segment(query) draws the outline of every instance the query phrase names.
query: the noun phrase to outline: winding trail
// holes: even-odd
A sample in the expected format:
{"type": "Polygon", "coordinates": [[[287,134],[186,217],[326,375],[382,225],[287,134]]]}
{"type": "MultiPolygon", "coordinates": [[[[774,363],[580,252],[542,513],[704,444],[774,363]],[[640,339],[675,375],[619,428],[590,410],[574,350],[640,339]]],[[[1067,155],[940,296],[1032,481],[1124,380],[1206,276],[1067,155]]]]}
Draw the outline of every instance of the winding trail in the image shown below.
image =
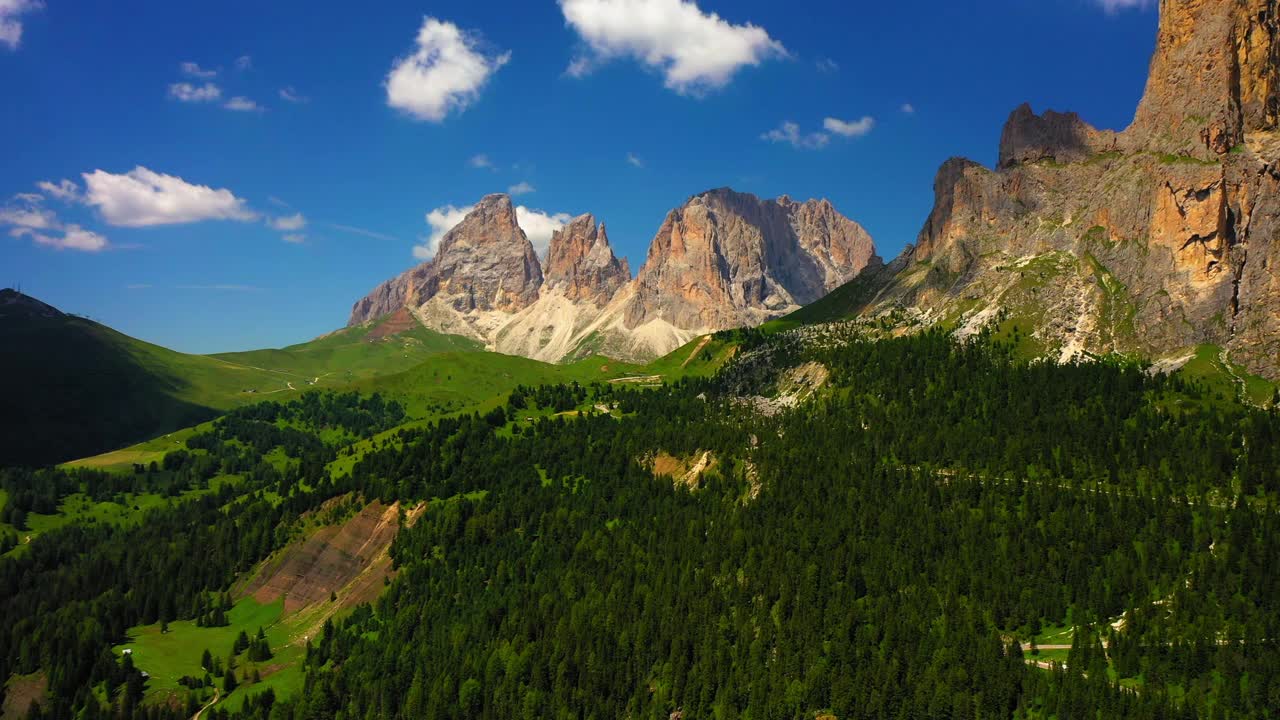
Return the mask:
{"type": "Polygon", "coordinates": [[[219,701],[220,697],[220,688],[214,687],[215,692],[213,698],[206,704],[202,707],[192,716],[191,720],[200,720],[203,713],[219,701]]]}

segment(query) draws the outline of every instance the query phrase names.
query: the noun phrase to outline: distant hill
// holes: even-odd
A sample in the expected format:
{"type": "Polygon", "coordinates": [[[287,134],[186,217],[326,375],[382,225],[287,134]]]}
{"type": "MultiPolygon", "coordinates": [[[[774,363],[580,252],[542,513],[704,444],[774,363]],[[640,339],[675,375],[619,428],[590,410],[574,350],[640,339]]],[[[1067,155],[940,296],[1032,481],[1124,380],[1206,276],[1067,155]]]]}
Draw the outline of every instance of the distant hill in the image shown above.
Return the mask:
{"type": "Polygon", "coordinates": [[[392,317],[280,350],[265,350],[210,356],[184,354],[130,337],[101,324],[66,313],[15,290],[0,290],[0,376],[3,380],[4,413],[0,425],[0,465],[44,465],[97,454],[201,422],[239,405],[266,399],[284,399],[313,386],[334,387],[356,380],[404,371],[422,362],[428,355],[445,350],[462,351],[478,348],[474,342],[429,331],[416,324],[401,334],[392,317]]]}

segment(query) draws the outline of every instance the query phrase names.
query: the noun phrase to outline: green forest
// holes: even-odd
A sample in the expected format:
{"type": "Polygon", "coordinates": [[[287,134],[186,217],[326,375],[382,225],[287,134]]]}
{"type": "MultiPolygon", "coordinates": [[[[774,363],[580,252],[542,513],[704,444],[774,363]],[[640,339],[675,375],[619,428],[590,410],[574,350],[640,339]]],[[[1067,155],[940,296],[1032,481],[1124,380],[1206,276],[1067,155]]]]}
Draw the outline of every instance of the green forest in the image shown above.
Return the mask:
{"type": "Polygon", "coordinates": [[[1116,357],[1064,364],[1022,359],[1013,343],[987,333],[962,341],[942,331],[881,338],[853,325],[722,334],[715,341],[739,347],[734,361],[715,374],[651,387],[622,383],[516,386],[502,405],[412,423],[394,396],[315,392],[237,409],[196,433],[160,461],[117,471],[15,468],[0,469],[3,496],[0,571],[0,678],[42,676],[48,689],[23,711],[28,718],[188,718],[207,704],[201,718],[322,719],[421,718],[708,719],[1267,718],[1280,704],[1280,411],[1247,405],[1190,377],[1153,373],[1142,363],[1116,357]],[[182,702],[147,702],[148,671],[113,650],[135,626],[193,621],[202,627],[224,625],[248,574],[326,514],[337,517],[373,501],[401,504],[402,525],[389,549],[393,572],[376,598],[328,618],[298,649],[302,686],[290,694],[267,688],[228,708],[214,694],[253,689],[258,667],[286,649],[250,628],[224,647],[191,648],[206,676],[185,678],[182,702]],[[70,523],[21,542],[27,523],[74,497],[129,501],[145,493],[165,498],[132,523],[70,523]],[[688,461],[667,473],[657,457],[688,461]],[[425,507],[411,522],[403,508],[425,507]]]}

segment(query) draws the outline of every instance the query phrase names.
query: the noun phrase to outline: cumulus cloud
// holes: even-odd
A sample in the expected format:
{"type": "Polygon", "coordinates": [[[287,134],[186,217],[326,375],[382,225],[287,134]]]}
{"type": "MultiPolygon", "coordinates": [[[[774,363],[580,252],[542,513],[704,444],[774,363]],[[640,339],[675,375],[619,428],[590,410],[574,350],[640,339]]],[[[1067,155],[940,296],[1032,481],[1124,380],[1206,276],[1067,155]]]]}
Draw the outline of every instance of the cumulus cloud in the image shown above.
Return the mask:
{"type": "Polygon", "coordinates": [[[418,32],[413,51],[395,61],[384,83],[389,106],[402,111],[419,120],[442,122],[450,113],[461,112],[476,100],[491,75],[510,60],[510,53],[486,54],[477,35],[465,32],[452,23],[426,16],[418,32]]]}
{"type": "Polygon", "coordinates": [[[0,224],[8,225],[33,230],[57,229],[60,225],[54,212],[41,206],[39,196],[32,197],[26,193],[15,197],[8,205],[0,208],[0,224]]]}
{"type": "Polygon", "coordinates": [[[95,252],[105,249],[108,245],[106,238],[99,234],[74,224],[60,228],[60,233],[52,235],[24,227],[12,229],[11,234],[15,237],[28,237],[37,244],[60,250],[75,250],[89,252],[95,252]]]}
{"type": "Polygon", "coordinates": [[[855,121],[845,121],[831,117],[824,118],[824,128],[829,132],[846,137],[861,137],[871,132],[875,125],[875,119],[870,116],[865,116],[855,121]]]}
{"type": "Polygon", "coordinates": [[[524,206],[516,206],[517,222],[528,238],[539,256],[545,256],[548,249],[551,237],[554,232],[561,229],[572,220],[572,216],[567,213],[548,213],[541,210],[531,209],[524,206]]]}
{"type": "Polygon", "coordinates": [[[235,66],[237,70],[244,71],[252,69],[253,65],[252,57],[249,55],[242,55],[235,60],[235,66]]]}
{"type": "Polygon", "coordinates": [[[279,97],[289,103],[298,104],[309,102],[309,98],[302,95],[292,86],[288,86],[279,90],[279,97]]]}
{"type": "Polygon", "coordinates": [[[269,219],[267,223],[271,228],[280,231],[297,231],[306,227],[307,222],[303,213],[299,212],[294,215],[274,217],[269,219]]]}
{"type": "Polygon", "coordinates": [[[786,49],[762,28],[751,24],[733,25],[716,14],[702,11],[693,0],[559,0],[566,23],[578,34],[587,50],[572,61],[567,72],[575,77],[586,74],[597,64],[620,58],[631,58],[663,74],[666,87],[679,93],[696,95],[725,86],[738,70],[746,66],[757,66],[766,60],[786,56],[786,49]]]}
{"type": "Polygon", "coordinates": [[[916,109],[912,103],[904,103],[899,110],[905,114],[914,114],[916,111],[916,109]]]}
{"type": "Polygon", "coordinates": [[[64,179],[56,183],[49,181],[41,181],[37,183],[37,187],[45,194],[56,199],[66,202],[76,202],[82,199],[80,188],[75,182],[68,179],[64,179]]]}
{"type": "Polygon", "coordinates": [[[180,69],[182,73],[191,77],[206,79],[214,78],[217,74],[217,70],[201,68],[197,63],[188,61],[180,64],[180,69]]]}
{"type": "Polygon", "coordinates": [[[231,97],[222,107],[229,110],[243,112],[260,112],[264,110],[261,106],[251,99],[241,96],[231,97]]]}
{"type": "Polygon", "coordinates": [[[494,165],[490,159],[486,154],[480,153],[469,158],[468,163],[471,167],[479,169],[493,169],[494,165]]]}
{"type": "Polygon", "coordinates": [[[522,181],[509,187],[508,192],[511,196],[517,196],[536,192],[536,189],[533,185],[526,181],[522,181]]]}
{"type": "Polygon", "coordinates": [[[207,82],[200,86],[185,82],[180,82],[169,85],[169,96],[182,102],[212,102],[221,98],[221,89],[215,84],[207,82]]]}
{"type": "Polygon", "coordinates": [[[818,149],[826,146],[830,140],[830,136],[823,132],[801,133],[799,126],[796,122],[786,121],[778,127],[763,134],[760,138],[775,143],[785,143],[800,149],[818,149]]]}
{"type": "Polygon", "coordinates": [[[1144,8],[1148,7],[1152,4],[1152,0],[1095,0],[1109,15],[1123,10],[1144,8]]]}
{"type": "Polygon", "coordinates": [[[94,252],[104,249],[109,245],[105,237],[74,224],[63,224],[54,213],[40,205],[42,199],[39,195],[23,194],[15,197],[9,205],[0,208],[0,224],[12,226],[8,234],[15,238],[29,238],[36,244],[61,250],[66,249],[94,252]]]}
{"type": "Polygon", "coordinates": [[[0,0],[0,44],[6,45],[10,50],[15,50],[19,47],[23,32],[22,15],[39,10],[45,6],[41,0],[0,0]]]}
{"type": "Polygon", "coordinates": [[[428,212],[425,219],[432,231],[423,245],[414,247],[414,256],[420,259],[430,259],[434,256],[444,235],[463,220],[472,210],[474,206],[456,207],[450,204],[432,210],[428,212]]]}
{"type": "Polygon", "coordinates": [[[306,242],[306,235],[293,233],[295,234],[286,234],[281,237],[285,242],[293,244],[301,244],[306,242]]]}
{"type": "Polygon", "coordinates": [[[839,70],[839,64],[831,58],[821,58],[814,63],[819,72],[826,73],[833,73],[839,70]]]}
{"type": "Polygon", "coordinates": [[[207,220],[226,220],[251,221],[257,218],[244,201],[226,189],[215,189],[208,186],[191,184],[181,178],[163,174],[139,166],[126,174],[114,174],[99,170],[83,174],[86,187],[85,203],[98,208],[107,223],[117,226],[140,227],[197,222],[207,220]]]}
{"type": "Polygon", "coordinates": [[[635,167],[640,168],[644,168],[644,163],[642,159],[634,153],[628,152],[626,158],[627,163],[635,167]]]}
{"type": "MultiPolygon", "coordinates": [[[[569,223],[573,218],[567,213],[549,213],[541,210],[529,208],[521,205],[516,207],[517,223],[524,232],[537,253],[541,256],[545,254],[552,234],[569,223]]],[[[422,245],[414,247],[414,256],[419,259],[428,260],[434,257],[444,236],[457,225],[470,213],[474,206],[456,207],[449,204],[427,212],[426,220],[431,229],[431,233],[422,245]]]]}

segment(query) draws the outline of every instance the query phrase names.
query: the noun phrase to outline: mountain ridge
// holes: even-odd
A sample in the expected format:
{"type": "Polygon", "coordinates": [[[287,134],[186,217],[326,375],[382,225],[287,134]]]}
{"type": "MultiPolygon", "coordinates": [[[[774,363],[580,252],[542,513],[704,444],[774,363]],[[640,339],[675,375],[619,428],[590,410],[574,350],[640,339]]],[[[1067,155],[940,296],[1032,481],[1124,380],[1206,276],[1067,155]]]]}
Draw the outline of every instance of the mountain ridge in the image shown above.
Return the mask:
{"type": "MultiPolygon", "coordinates": [[[[837,212],[828,200],[765,199],[719,187],[691,196],[679,207],[670,211],[654,238],[639,273],[632,279],[627,261],[614,256],[604,225],[591,213],[579,215],[553,234],[546,259],[495,267],[484,287],[493,289],[507,277],[522,289],[521,302],[502,306],[442,300],[450,291],[439,283],[442,267],[457,266],[455,235],[515,237],[503,208],[510,208],[510,199],[502,194],[486,196],[459,226],[447,232],[435,257],[383,283],[354,304],[348,326],[362,324],[407,306],[426,327],[467,335],[494,350],[547,361],[564,361],[599,352],[630,362],[660,357],[701,334],[759,323],[780,316],[822,296],[880,261],[871,238],[860,225],[837,212]]],[[[472,267],[467,272],[489,273],[472,267]]]]}
{"type": "Polygon", "coordinates": [[[917,323],[954,325],[967,333],[1003,314],[1029,326],[1046,351],[1063,359],[1113,351],[1154,356],[1204,344],[1220,345],[1252,373],[1280,378],[1280,282],[1273,273],[1280,257],[1280,31],[1266,0],[1163,0],[1157,45],[1146,89],[1131,126],[1120,132],[1096,129],[1072,113],[1034,113],[1027,104],[1015,109],[1004,126],[996,169],[959,157],[946,161],[936,174],[934,207],[913,245],[842,296],[846,315],[883,316],[904,313],[917,323]]]}

